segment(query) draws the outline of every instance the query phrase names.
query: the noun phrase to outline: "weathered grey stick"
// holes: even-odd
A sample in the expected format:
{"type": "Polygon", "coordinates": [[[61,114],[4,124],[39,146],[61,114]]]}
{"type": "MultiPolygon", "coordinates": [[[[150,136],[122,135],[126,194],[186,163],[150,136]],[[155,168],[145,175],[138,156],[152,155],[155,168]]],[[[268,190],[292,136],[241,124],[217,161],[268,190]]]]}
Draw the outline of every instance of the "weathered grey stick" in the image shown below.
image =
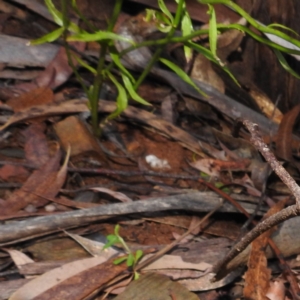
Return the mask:
{"type": "MultiPolygon", "coordinates": [[[[98,207],[61,213],[53,215],[33,218],[22,221],[0,226],[0,241],[1,245],[18,242],[19,239],[25,240],[37,235],[45,234],[67,228],[82,226],[92,222],[113,217],[114,216],[129,214],[161,211],[174,210],[181,210],[201,212],[208,212],[214,208],[220,201],[220,197],[214,193],[210,192],[203,193],[197,192],[190,192],[190,193],[160,198],[155,198],[127,203],[121,203],[105,205],[100,205],[98,207]]],[[[226,203],[218,210],[221,212],[238,212],[230,203],[226,203]]],[[[255,204],[241,203],[249,213],[253,212],[255,208],[255,204]]]]}

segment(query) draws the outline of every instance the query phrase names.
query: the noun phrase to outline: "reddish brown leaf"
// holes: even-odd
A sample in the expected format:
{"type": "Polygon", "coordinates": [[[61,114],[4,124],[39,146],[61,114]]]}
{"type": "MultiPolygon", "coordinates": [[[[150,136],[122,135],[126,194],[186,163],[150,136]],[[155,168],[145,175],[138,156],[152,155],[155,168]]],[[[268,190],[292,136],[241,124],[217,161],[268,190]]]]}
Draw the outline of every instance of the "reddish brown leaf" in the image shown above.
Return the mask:
{"type": "Polygon", "coordinates": [[[43,88],[36,88],[32,90],[17,97],[12,98],[7,101],[7,104],[13,108],[14,112],[18,112],[34,107],[50,103],[54,102],[53,101],[53,94],[52,90],[46,87],[41,87],[43,88]]]}
{"type": "MultiPolygon", "coordinates": [[[[272,228],[258,237],[258,238],[253,241],[249,258],[248,263],[248,270],[245,275],[245,281],[244,296],[246,299],[261,300],[259,299],[268,300],[266,296],[269,289],[271,275],[271,271],[267,266],[267,259],[265,251],[270,235],[274,232],[275,228],[272,228]]],[[[273,206],[266,214],[263,218],[266,218],[274,214],[279,211],[286,205],[287,198],[273,206]]]]}
{"type": "Polygon", "coordinates": [[[44,165],[49,159],[49,150],[47,141],[46,137],[44,133],[45,129],[45,124],[41,123],[34,123],[25,130],[22,133],[26,141],[24,149],[26,158],[29,163],[37,167],[44,165]]]}
{"type": "Polygon", "coordinates": [[[1,168],[0,169],[0,178],[5,181],[24,182],[24,181],[29,175],[29,173],[24,167],[15,165],[5,165],[1,168]]]}
{"type": "Polygon", "coordinates": [[[8,215],[17,211],[25,207],[29,204],[40,206],[44,205],[49,201],[44,198],[51,198],[55,197],[57,193],[63,184],[65,179],[66,173],[66,166],[62,167],[58,173],[57,170],[58,170],[61,157],[61,152],[58,150],[54,157],[53,157],[44,165],[40,169],[33,172],[21,189],[16,191],[0,206],[2,215],[8,215]]]}

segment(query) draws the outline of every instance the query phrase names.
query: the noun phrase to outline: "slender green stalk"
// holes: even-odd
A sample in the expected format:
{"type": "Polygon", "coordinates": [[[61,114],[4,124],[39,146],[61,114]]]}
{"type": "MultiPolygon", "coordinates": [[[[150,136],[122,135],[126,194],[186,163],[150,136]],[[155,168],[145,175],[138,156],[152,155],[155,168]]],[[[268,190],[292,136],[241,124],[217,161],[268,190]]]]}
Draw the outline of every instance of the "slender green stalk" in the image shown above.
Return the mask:
{"type": "Polygon", "coordinates": [[[68,62],[75,76],[79,82],[86,94],[88,94],[88,90],[82,79],[82,77],[80,76],[78,71],[73,62],[72,57],[72,53],[69,45],[67,41],[68,28],[69,22],[67,14],[67,5],[66,0],[62,0],[61,2],[63,21],[63,25],[64,29],[63,36],[63,45],[66,51],[68,62]]]}
{"type": "MultiPolygon", "coordinates": [[[[91,108],[91,113],[92,125],[94,132],[96,136],[100,136],[101,132],[98,122],[98,102],[99,94],[102,88],[104,79],[104,73],[103,71],[105,67],[105,58],[107,50],[109,45],[109,41],[101,41],[100,44],[100,49],[99,58],[96,70],[98,71],[94,79],[92,91],[88,96],[91,108]]],[[[117,0],[113,12],[113,14],[110,20],[107,31],[112,31],[114,27],[115,23],[120,12],[123,0],[117,0]]]]}

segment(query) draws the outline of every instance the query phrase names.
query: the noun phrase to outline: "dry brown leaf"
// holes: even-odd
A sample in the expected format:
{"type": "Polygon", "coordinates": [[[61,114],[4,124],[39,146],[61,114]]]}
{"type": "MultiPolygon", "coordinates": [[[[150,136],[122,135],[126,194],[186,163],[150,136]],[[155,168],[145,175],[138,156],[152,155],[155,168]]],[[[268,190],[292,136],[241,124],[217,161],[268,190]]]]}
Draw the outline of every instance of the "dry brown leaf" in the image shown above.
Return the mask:
{"type": "MultiPolygon", "coordinates": [[[[187,262],[183,260],[180,256],[174,255],[163,255],[163,256],[159,258],[155,261],[144,268],[142,269],[145,270],[168,269],[192,269],[194,270],[205,271],[212,265],[204,262],[197,263],[187,262]]],[[[154,255],[153,254],[149,254],[145,256],[144,256],[142,260],[140,261],[142,262],[154,255]]]]}
{"type": "Polygon", "coordinates": [[[44,205],[48,202],[47,198],[53,198],[58,192],[64,183],[67,170],[66,164],[58,171],[60,161],[61,157],[61,152],[58,150],[56,154],[44,165],[39,169],[33,172],[32,174],[21,188],[13,193],[1,206],[1,215],[8,215],[13,213],[25,207],[29,204],[36,206],[40,206],[44,205]]]}
{"type": "Polygon", "coordinates": [[[185,288],[181,285],[175,282],[171,281],[168,277],[158,274],[150,273],[141,276],[139,280],[131,282],[125,291],[115,298],[115,300],[136,300],[147,299],[164,300],[168,299],[179,300],[198,300],[199,298],[195,294],[190,292],[185,288]]]}
{"type": "Polygon", "coordinates": [[[36,106],[28,108],[16,113],[11,116],[7,123],[0,127],[0,132],[6,128],[11,125],[22,121],[26,121],[33,118],[44,116],[50,116],[63,114],[76,113],[81,112],[88,111],[87,101],[83,100],[75,100],[71,101],[56,103],[51,103],[49,104],[36,106]]]}
{"type": "Polygon", "coordinates": [[[20,112],[24,110],[28,109],[32,107],[39,107],[37,106],[48,104],[53,102],[54,95],[52,90],[46,87],[39,87],[41,88],[36,88],[26,93],[20,95],[20,96],[12,98],[7,101],[7,104],[13,108],[14,112],[20,112]]]}
{"type": "Polygon", "coordinates": [[[282,280],[278,280],[280,281],[271,282],[270,287],[266,295],[267,296],[269,300],[285,300],[285,286],[283,281],[282,280]]]}
{"type": "Polygon", "coordinates": [[[88,152],[93,152],[97,153],[100,157],[103,165],[107,166],[108,164],[104,154],[95,137],[88,129],[86,124],[83,123],[78,117],[74,116],[70,116],[54,125],[54,129],[60,140],[60,142],[65,151],[70,147],[71,149],[71,156],[74,155],[74,156],[88,152]]]}
{"type": "Polygon", "coordinates": [[[198,54],[195,59],[192,70],[191,75],[191,77],[198,80],[206,83],[212,86],[218,90],[222,93],[226,92],[225,91],[225,86],[223,81],[219,75],[213,70],[211,63],[204,55],[200,54],[198,54]]]}
{"type": "Polygon", "coordinates": [[[259,89],[251,86],[250,90],[249,88],[249,93],[255,101],[258,106],[261,110],[268,118],[272,120],[278,124],[282,121],[283,115],[281,112],[267,95],[259,89]]]}
{"type": "Polygon", "coordinates": [[[29,176],[29,172],[23,167],[21,166],[13,165],[7,164],[9,165],[4,165],[4,166],[0,168],[0,178],[5,181],[22,182],[29,176]]]}
{"type": "Polygon", "coordinates": [[[40,276],[26,284],[14,293],[8,300],[51,300],[57,300],[68,299],[77,300],[85,298],[110,280],[114,278],[127,268],[126,264],[114,265],[112,260],[104,262],[106,258],[98,257],[75,261],[64,265],[58,268],[52,270],[40,276]]]}
{"type": "Polygon", "coordinates": [[[225,161],[214,159],[208,158],[204,158],[191,163],[189,164],[193,167],[211,176],[219,177],[221,171],[237,171],[248,170],[249,164],[250,166],[251,161],[247,159],[242,159],[235,161],[225,161]]]}
{"type": "Polygon", "coordinates": [[[109,188],[93,187],[95,188],[91,188],[91,190],[98,192],[106,193],[122,202],[130,202],[134,201],[125,195],[125,194],[108,189],[109,188]]]}
{"type": "MultiPolygon", "coordinates": [[[[249,258],[248,263],[248,269],[245,275],[244,298],[251,300],[269,300],[266,296],[269,289],[271,274],[271,270],[267,266],[267,258],[265,252],[268,242],[270,236],[274,232],[275,228],[272,228],[258,237],[258,238],[253,241],[249,258]]],[[[285,205],[287,198],[273,206],[266,214],[263,218],[266,218],[274,214],[282,209],[285,205]]]]}
{"type": "Polygon", "coordinates": [[[46,127],[44,123],[33,123],[28,128],[21,132],[24,137],[26,142],[24,147],[25,153],[26,158],[28,162],[38,168],[45,164],[49,159],[49,149],[46,136],[44,133],[46,127]]]}

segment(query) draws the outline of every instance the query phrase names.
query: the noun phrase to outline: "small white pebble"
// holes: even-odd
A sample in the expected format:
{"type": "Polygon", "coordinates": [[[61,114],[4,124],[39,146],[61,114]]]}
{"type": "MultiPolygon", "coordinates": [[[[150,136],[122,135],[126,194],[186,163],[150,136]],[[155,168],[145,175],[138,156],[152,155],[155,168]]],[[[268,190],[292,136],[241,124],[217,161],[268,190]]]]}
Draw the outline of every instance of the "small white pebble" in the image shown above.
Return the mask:
{"type": "Polygon", "coordinates": [[[49,204],[44,207],[45,211],[49,212],[53,212],[56,211],[56,206],[53,204],[49,204]]]}
{"type": "Polygon", "coordinates": [[[153,168],[160,169],[169,169],[171,168],[167,160],[158,158],[154,155],[147,155],[145,158],[146,162],[153,168]]]}

